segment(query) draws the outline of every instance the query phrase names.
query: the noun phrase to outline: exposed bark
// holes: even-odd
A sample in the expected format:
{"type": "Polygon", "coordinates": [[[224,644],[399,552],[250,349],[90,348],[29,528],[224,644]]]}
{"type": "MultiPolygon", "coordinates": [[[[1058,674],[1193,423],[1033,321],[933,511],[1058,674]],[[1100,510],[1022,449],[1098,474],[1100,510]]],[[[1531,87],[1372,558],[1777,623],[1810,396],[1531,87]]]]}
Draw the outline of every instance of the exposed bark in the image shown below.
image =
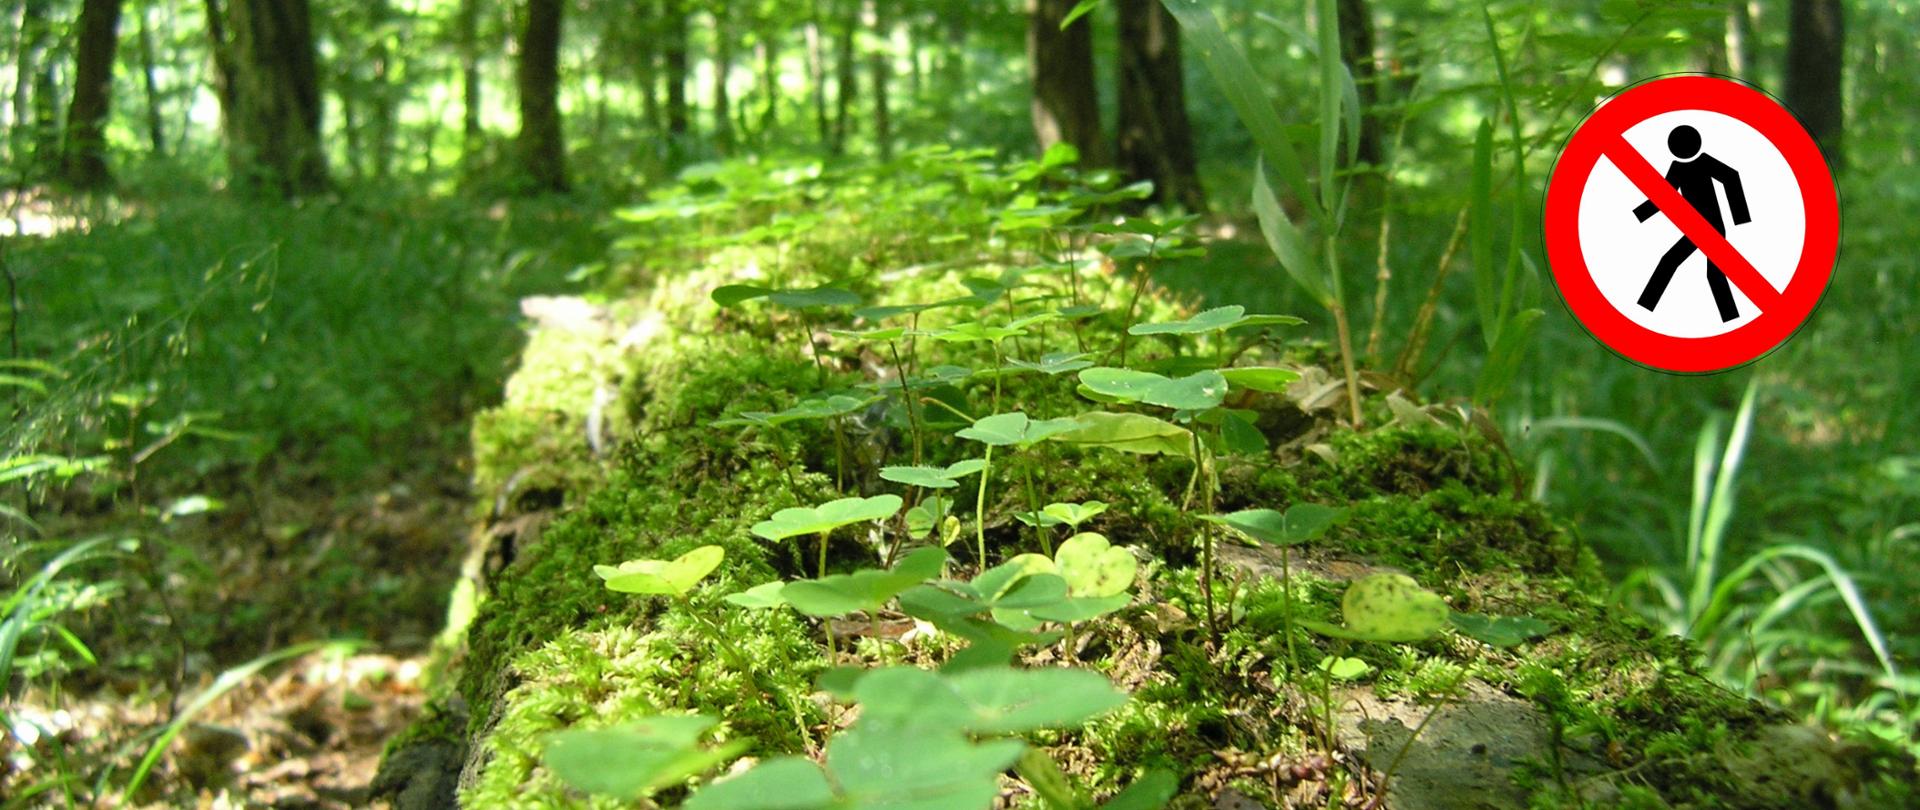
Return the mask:
{"type": "Polygon", "coordinates": [[[1785,75],[1785,103],[1807,128],[1836,168],[1841,165],[1844,118],[1842,89],[1844,48],[1844,24],[1842,3],[1838,0],[1792,0],[1789,9],[1789,36],[1785,75]]]}
{"type": "Polygon", "coordinates": [[[326,161],[320,140],[321,97],[308,0],[238,0],[222,15],[217,0],[207,0],[210,37],[219,76],[216,85],[222,104],[232,182],[241,189],[296,195],[322,191],[329,185],[326,161]]]}
{"type": "Polygon", "coordinates": [[[865,0],[863,15],[876,40],[876,45],[869,54],[869,70],[873,87],[874,109],[874,137],[881,159],[890,159],[893,153],[891,112],[889,104],[889,84],[891,80],[891,21],[886,0],[865,0]]]}
{"type": "Polygon", "coordinates": [[[1155,201],[1173,202],[1194,210],[1204,207],[1184,89],[1180,33],[1176,21],[1158,0],[1120,0],[1118,7],[1119,93],[1117,163],[1131,178],[1153,181],[1155,201]]]}
{"type": "Polygon", "coordinates": [[[567,190],[564,137],[558,99],[558,52],[562,34],[564,0],[528,0],[526,26],[522,36],[518,83],[521,124],[519,143],[523,171],[536,189],[549,191],[567,190]]]}
{"type": "Polygon", "coordinates": [[[1072,0],[1028,0],[1029,21],[1027,43],[1032,92],[1031,113],[1038,144],[1043,151],[1062,141],[1078,148],[1083,166],[1105,165],[1109,160],[1102,135],[1095,81],[1091,20],[1082,18],[1062,32],[1060,24],[1076,3],[1072,0]]]}
{"type": "Polygon", "coordinates": [[[1366,0],[1338,0],[1337,19],[1340,36],[1341,56],[1352,74],[1363,113],[1357,151],[1358,161],[1378,165],[1383,160],[1382,143],[1382,124],[1377,109],[1379,95],[1377,63],[1375,57],[1375,32],[1373,20],[1366,0]]]}
{"type": "Polygon", "coordinates": [[[110,185],[112,178],[106,160],[104,130],[111,103],[112,76],[122,0],[84,0],[79,18],[74,90],[67,118],[67,126],[61,173],[64,180],[78,188],[98,188],[110,185]]]}

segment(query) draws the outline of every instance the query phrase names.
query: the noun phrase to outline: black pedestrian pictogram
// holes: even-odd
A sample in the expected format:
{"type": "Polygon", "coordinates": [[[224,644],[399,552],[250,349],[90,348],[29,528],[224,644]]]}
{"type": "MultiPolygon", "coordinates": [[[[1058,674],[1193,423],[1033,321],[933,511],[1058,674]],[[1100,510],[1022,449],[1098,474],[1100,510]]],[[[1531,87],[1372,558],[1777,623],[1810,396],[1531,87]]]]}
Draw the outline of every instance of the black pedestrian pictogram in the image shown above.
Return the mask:
{"type": "MultiPolygon", "coordinates": [[[[1716,179],[1724,188],[1734,225],[1747,224],[1751,219],[1738,171],[1702,151],[1700,132],[1691,126],[1681,125],[1673,128],[1668,135],[1668,146],[1675,158],[1663,178],[1722,236],[1727,231],[1714,187],[1716,179]]],[[[1643,309],[1654,310],[1681,264],[1699,248],[1684,234],[1661,258],[1637,301],[1643,309]]],[[[1731,321],[1740,317],[1727,276],[1709,257],[1707,268],[1708,282],[1722,321],[1731,321]]],[[[1642,223],[1660,211],[1651,199],[1633,208],[1633,213],[1642,223]]]]}

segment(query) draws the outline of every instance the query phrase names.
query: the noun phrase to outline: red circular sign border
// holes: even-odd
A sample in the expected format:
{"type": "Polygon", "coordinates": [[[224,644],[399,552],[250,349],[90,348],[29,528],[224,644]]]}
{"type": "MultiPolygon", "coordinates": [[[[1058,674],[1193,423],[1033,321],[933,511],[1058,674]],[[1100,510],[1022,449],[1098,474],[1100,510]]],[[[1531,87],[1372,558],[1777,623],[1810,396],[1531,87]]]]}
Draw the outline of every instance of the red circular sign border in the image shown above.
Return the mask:
{"type": "Polygon", "coordinates": [[[1830,282],[1838,249],[1839,223],[1838,196],[1829,167],[1817,145],[1788,110],[1764,91],[1733,79],[1696,73],[1653,78],[1625,89],[1601,104],[1576,128],[1555,163],[1547,191],[1543,221],[1548,259],[1560,294],[1577,321],[1599,342],[1631,361],[1655,369],[1679,373],[1709,373],[1730,370],[1765,356],[1789,339],[1810,317],[1830,282]],[[1605,147],[1628,128],[1654,115],[1681,109],[1698,109],[1729,115],[1755,128],[1783,154],[1793,172],[1806,210],[1806,231],[1798,265],[1777,306],[1731,332],[1704,338],[1673,337],[1649,330],[1620,313],[1598,290],[1588,269],[1578,235],[1579,201],[1605,147]]]}

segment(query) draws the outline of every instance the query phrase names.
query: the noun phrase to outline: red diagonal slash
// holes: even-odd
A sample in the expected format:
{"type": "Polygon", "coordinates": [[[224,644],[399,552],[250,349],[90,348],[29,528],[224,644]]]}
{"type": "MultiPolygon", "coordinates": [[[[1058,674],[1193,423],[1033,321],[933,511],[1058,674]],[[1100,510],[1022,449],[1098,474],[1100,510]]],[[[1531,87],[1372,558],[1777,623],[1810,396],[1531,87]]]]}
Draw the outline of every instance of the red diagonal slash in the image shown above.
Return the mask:
{"type": "Polygon", "coordinates": [[[1629,180],[1642,193],[1700,250],[1763,312],[1770,311],[1782,295],[1716,230],[1623,138],[1617,138],[1602,152],[1629,180]]]}

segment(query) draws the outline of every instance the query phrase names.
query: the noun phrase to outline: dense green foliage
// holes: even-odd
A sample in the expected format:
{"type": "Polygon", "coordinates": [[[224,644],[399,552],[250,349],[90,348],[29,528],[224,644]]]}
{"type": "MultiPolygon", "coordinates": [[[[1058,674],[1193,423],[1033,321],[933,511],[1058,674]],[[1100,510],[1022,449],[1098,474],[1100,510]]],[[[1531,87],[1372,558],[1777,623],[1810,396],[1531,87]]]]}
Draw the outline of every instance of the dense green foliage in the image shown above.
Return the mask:
{"type": "Polygon", "coordinates": [[[1205,806],[1239,797],[1272,806],[1354,806],[1421,780],[1422,717],[1490,711],[1550,739],[1499,773],[1495,794],[1539,806],[1779,806],[1912,802],[1920,743],[1920,607],[1911,599],[1920,469],[1915,271],[1920,6],[1900,1],[1633,2],[1165,1],[1204,209],[1138,161],[1142,82],[1141,2],[1036,2],[1092,40],[1085,108],[1115,136],[1075,145],[1048,132],[1027,4],[1001,0],[651,0],[640,4],[462,0],[9,1],[0,35],[0,259],[9,307],[0,371],[0,674],[9,757],[0,792],[22,805],[173,804],[254,789],[196,764],[257,677],[336,638],[425,659],[424,714],[389,744],[387,793],[405,790],[410,749],[447,751],[433,795],[477,806],[746,806],[774,791],[795,807],[878,807],[896,791],[944,806],[1205,806]],[[1771,356],[1723,375],[1674,377],[1635,366],[1598,346],[1554,296],[1540,240],[1540,190],[1569,131],[1596,102],[1635,80],[1685,69],[1732,74],[1783,97],[1822,139],[1844,200],[1840,267],[1812,322],[1771,356]],[[237,116],[236,78],[312,106],[322,184],[259,183],[280,144],[237,116]],[[268,8],[310,18],[315,93],[248,48],[230,24],[268,8]],[[120,7],[98,148],[108,176],[87,174],[85,16],[120,7]],[[563,20],[551,92],[558,140],[542,144],[537,19],[563,20]],[[1375,737],[1347,707],[1411,712],[1402,737],[1375,737]],[[1844,41],[1814,42],[1820,13],[1845,13],[1844,41]],[[1008,696],[1056,689],[1049,714],[1008,696]],[[1832,120],[1815,84],[1834,71],[1832,120]]]}

